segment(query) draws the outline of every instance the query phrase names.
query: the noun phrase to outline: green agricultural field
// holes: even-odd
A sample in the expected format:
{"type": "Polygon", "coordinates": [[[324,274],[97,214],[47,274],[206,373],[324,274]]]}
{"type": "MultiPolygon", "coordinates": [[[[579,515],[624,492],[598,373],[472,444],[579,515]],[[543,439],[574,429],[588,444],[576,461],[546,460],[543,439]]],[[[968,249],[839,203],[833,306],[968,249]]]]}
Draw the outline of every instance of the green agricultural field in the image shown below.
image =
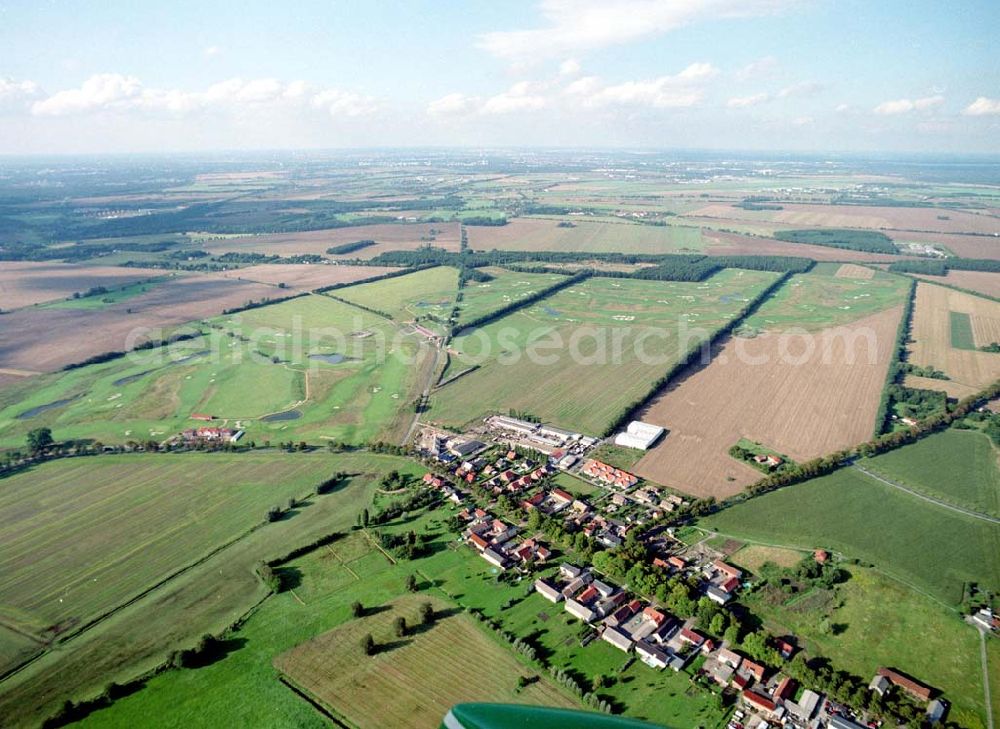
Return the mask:
{"type": "Polygon", "coordinates": [[[781,330],[791,328],[801,328],[812,331],[844,325],[903,303],[910,282],[904,277],[878,272],[871,279],[836,277],[831,271],[835,269],[817,267],[817,271],[792,276],[757,312],[746,320],[744,328],[748,330],[781,330]]]}
{"type": "Polygon", "coordinates": [[[972,350],[976,349],[971,320],[968,313],[949,311],[949,318],[951,342],[951,346],[957,349],[972,350]]]}
{"type": "Polygon", "coordinates": [[[404,413],[413,399],[421,364],[429,361],[424,343],[414,334],[404,335],[383,318],[323,296],[309,296],[210,320],[201,326],[208,335],[165,348],[135,353],[126,358],[38,378],[37,385],[14,400],[0,404],[0,447],[21,446],[26,432],[37,426],[51,426],[57,439],[92,438],[108,443],[165,439],[198,423],[189,419],[192,413],[207,413],[219,419],[216,424],[246,431],[247,441],[330,438],[355,443],[395,436],[409,413],[404,413]]]}
{"type": "Polygon", "coordinates": [[[436,317],[446,321],[451,312],[457,291],[458,271],[450,267],[436,267],[375,282],[358,284],[331,292],[338,298],[387,314],[398,322],[420,320],[422,324],[429,317],[436,317]]]}
{"type": "Polygon", "coordinates": [[[874,570],[848,565],[852,578],[832,590],[816,590],[790,598],[779,590],[766,589],[751,595],[745,601],[750,610],[763,619],[767,629],[777,635],[793,633],[806,653],[828,657],[835,666],[867,679],[881,666],[895,667],[942,691],[953,706],[950,718],[965,726],[984,726],[984,707],[977,632],[962,621],[959,615],[874,570]]]}
{"type": "MultiPolygon", "coordinates": [[[[964,585],[973,581],[987,590],[1000,590],[1000,566],[994,557],[1000,550],[1000,529],[994,524],[957,513],[886,485],[856,469],[844,468],[830,475],[760,496],[723,510],[701,521],[702,526],[739,538],[775,545],[809,549],[823,547],[874,564],[877,568],[929,594],[946,605],[956,605],[962,600],[964,585]]],[[[876,469],[883,467],[879,457],[865,463],[876,469]]]]}
{"type": "Polygon", "coordinates": [[[908,488],[965,508],[1000,517],[1000,469],[997,465],[997,450],[986,435],[979,431],[951,429],[931,436],[911,445],[862,462],[865,468],[885,478],[900,483],[908,488]]]}
{"type": "Polygon", "coordinates": [[[690,348],[725,324],[777,277],[766,272],[725,270],[700,283],[648,281],[593,277],[452,341],[452,367],[456,372],[478,361],[483,366],[438,390],[432,398],[429,420],[453,426],[469,423],[490,411],[520,410],[568,428],[599,435],[631,403],[644,396],[652,385],[690,348]]]}
{"type": "MultiPolygon", "coordinates": [[[[163,480],[172,497],[155,495],[147,501],[151,515],[183,516],[178,504],[188,503],[188,520],[171,523],[143,515],[140,496],[126,484],[118,486],[133,507],[131,515],[147,524],[149,535],[159,534],[161,547],[176,558],[190,559],[190,552],[200,543],[196,531],[212,528],[200,522],[199,492],[193,492],[190,482],[206,471],[216,480],[216,494],[227,495],[223,483],[249,470],[254,472],[239,480],[247,484],[269,482],[253,488],[294,492],[298,483],[304,494],[316,480],[341,469],[353,475],[347,484],[329,494],[309,498],[287,518],[257,528],[209,556],[202,561],[49,652],[4,682],[0,695],[0,715],[17,718],[13,726],[37,726],[66,699],[81,700],[95,697],[112,681],[123,683],[163,663],[171,650],[193,645],[204,633],[220,633],[268,595],[253,569],[261,560],[274,559],[328,534],[346,532],[364,507],[370,504],[380,475],[393,468],[418,478],[425,470],[411,461],[397,457],[362,452],[337,454],[148,455],[128,456],[126,467],[135,469],[153,461],[158,472],[171,460],[190,461],[188,477],[163,480]]],[[[103,534],[116,554],[124,553],[123,542],[107,540],[108,525],[96,511],[102,507],[109,514],[120,513],[114,499],[101,502],[98,496],[108,489],[99,489],[89,514],[91,534],[103,534]]],[[[272,499],[251,493],[250,487],[229,489],[249,504],[229,503],[231,509],[258,522],[272,499]]],[[[228,518],[216,501],[203,503],[207,515],[226,523],[228,518]]],[[[49,497],[52,520],[73,521],[61,514],[59,498],[49,497]]],[[[265,690],[274,681],[268,659],[255,669],[267,677],[261,684],[265,690]]],[[[229,713],[250,698],[249,694],[226,705],[214,704],[215,709],[229,713]]],[[[200,678],[196,671],[175,671],[167,675],[200,678]]],[[[281,615],[287,627],[294,625],[300,616],[281,615]]],[[[145,575],[145,565],[135,560],[127,565],[145,575]]],[[[159,712],[159,716],[181,719],[173,709],[159,712]]],[[[314,624],[305,626],[300,641],[310,637],[314,624]]],[[[56,568],[65,573],[79,559],[71,555],[72,564],[56,568]]],[[[163,561],[146,550],[140,555],[163,561]]],[[[266,706],[269,695],[265,693],[259,706],[266,706]]],[[[315,716],[307,705],[301,714],[315,716]]],[[[229,525],[243,529],[235,517],[229,525]]],[[[64,539],[69,545],[78,529],[64,539]]],[[[291,594],[284,594],[295,605],[300,605],[291,594]]],[[[137,544],[146,545],[152,541],[145,537],[137,544]]],[[[98,459],[86,459],[93,469],[98,459]]],[[[220,713],[219,722],[226,724],[225,715],[220,713]]],[[[229,660],[215,665],[229,667],[229,660]]],[[[126,460],[107,456],[109,461],[126,460]]]]}
{"type": "Polygon", "coordinates": [[[489,636],[469,614],[455,613],[452,604],[434,598],[431,603],[442,616],[431,628],[420,627],[419,608],[426,596],[406,595],[387,604],[388,610],[356,619],[318,636],[277,657],[274,662],[279,671],[338,716],[344,716],[353,727],[379,729],[383,727],[428,727],[436,725],[454,704],[470,701],[534,704],[578,709],[578,702],[546,677],[518,690],[517,679],[534,673],[517,660],[514,653],[489,636]],[[381,650],[370,658],[359,657],[359,645],[364,634],[371,634],[381,650]],[[399,616],[420,629],[401,639],[394,634],[392,622],[399,616]],[[485,663],[490,666],[488,671],[477,670],[485,663]],[[437,666],[434,671],[426,671],[429,665],[437,666]]]}
{"type": "Polygon", "coordinates": [[[468,281],[462,291],[462,299],[460,303],[459,322],[470,321],[508,306],[524,298],[528,297],[565,280],[565,275],[541,273],[521,273],[495,267],[477,269],[492,276],[492,280],[484,282],[468,281]]]}
{"type": "MultiPolygon", "coordinates": [[[[679,727],[718,726],[724,716],[714,695],[690,685],[690,674],[653,670],[638,662],[620,672],[628,657],[601,640],[584,647],[579,646],[580,622],[567,620],[563,610],[534,593],[526,594],[525,584],[513,586],[496,582],[492,568],[459,542],[444,526],[449,512],[422,513],[382,528],[395,532],[410,530],[433,534],[432,555],[410,562],[391,563],[372,549],[358,532],[300,558],[288,566],[299,578],[293,594],[285,592],[266,601],[231,638],[238,647],[223,660],[195,670],[173,670],[152,678],[144,689],[115,703],[112,708],[95,713],[83,724],[94,727],[127,725],[148,716],[168,716],[170,723],[249,723],[266,714],[274,727],[324,727],[325,721],[306,702],[276,680],[272,662],[288,650],[351,620],[349,606],[356,599],[366,606],[383,606],[403,596],[406,575],[417,575],[421,596],[483,611],[487,616],[500,618],[506,630],[521,636],[532,635],[552,664],[572,668],[587,683],[597,674],[617,676],[616,684],[597,692],[623,709],[625,715],[679,727]]],[[[405,694],[364,703],[364,697],[353,696],[353,711],[379,713],[398,710],[393,702],[406,701],[405,694]]],[[[493,633],[481,627],[486,637],[523,666],[524,676],[539,675],[539,671],[503,644],[493,633]]],[[[505,681],[510,658],[503,659],[505,681]]]]}
{"type": "Polygon", "coordinates": [[[111,305],[127,301],[144,293],[164,282],[170,280],[173,276],[160,276],[117,288],[110,289],[103,293],[61,300],[45,304],[40,308],[79,309],[101,309],[111,305]]]}
{"type": "Polygon", "coordinates": [[[661,254],[681,251],[698,252],[704,249],[701,228],[695,225],[674,225],[656,226],[630,222],[617,218],[610,217],[599,220],[582,219],[578,216],[516,218],[501,228],[469,228],[469,243],[474,250],[510,250],[644,253],[661,254]]]}
{"type": "Polygon", "coordinates": [[[272,453],[245,454],[185,454],[154,456],[105,456],[58,460],[6,479],[0,492],[0,509],[8,516],[0,527],[0,569],[5,577],[0,588],[0,613],[5,624],[44,637],[70,630],[136,595],[173,572],[262,523],[270,506],[285,506],[290,498],[304,497],[331,474],[332,458],[272,453]]]}

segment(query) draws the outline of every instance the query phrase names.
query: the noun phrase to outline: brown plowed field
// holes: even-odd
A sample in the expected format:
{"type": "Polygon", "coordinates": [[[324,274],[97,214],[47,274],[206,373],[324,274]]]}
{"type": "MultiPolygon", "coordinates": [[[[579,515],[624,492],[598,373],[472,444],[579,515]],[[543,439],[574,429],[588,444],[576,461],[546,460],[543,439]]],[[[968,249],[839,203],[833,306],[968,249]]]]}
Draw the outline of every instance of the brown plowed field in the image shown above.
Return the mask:
{"type": "Polygon", "coordinates": [[[326,250],[332,246],[363,240],[375,240],[376,244],[345,255],[330,257],[334,259],[369,259],[383,252],[395,250],[410,250],[429,245],[457,252],[460,244],[460,225],[456,223],[422,224],[382,224],[299,232],[213,239],[205,241],[204,248],[214,255],[230,252],[257,252],[287,256],[310,254],[327,255],[326,250]]]}
{"type": "Polygon", "coordinates": [[[392,267],[316,264],[265,264],[224,272],[222,276],[232,279],[276,285],[283,283],[291,290],[311,290],[340,283],[353,283],[385,274],[400,269],[392,267]]]}
{"type": "Polygon", "coordinates": [[[919,243],[943,245],[959,257],[1000,260],[1000,237],[980,235],[949,234],[945,233],[901,232],[885,231],[895,242],[915,242],[919,243]]]}
{"type": "Polygon", "coordinates": [[[71,297],[76,292],[82,293],[93,287],[120,288],[131,283],[165,274],[163,270],[106,266],[80,265],[46,262],[3,261],[0,265],[0,309],[8,310],[71,297]]]}
{"type": "Polygon", "coordinates": [[[146,293],[100,309],[44,308],[27,308],[3,315],[0,327],[0,367],[44,372],[57,370],[69,363],[79,362],[100,353],[124,350],[131,332],[149,327],[153,336],[160,336],[159,329],[168,329],[202,318],[219,315],[224,309],[242,306],[251,299],[276,298],[289,295],[273,286],[232,280],[214,275],[182,277],[155,287],[146,293]]]}
{"type": "Polygon", "coordinates": [[[713,204],[695,210],[683,217],[720,218],[747,221],[770,222],[784,227],[807,228],[854,228],[910,230],[946,233],[1000,233],[1000,220],[986,215],[936,208],[924,208],[783,203],[781,211],[752,211],[725,204],[713,204]]]}
{"type": "Polygon", "coordinates": [[[968,271],[950,270],[945,277],[922,275],[915,276],[932,283],[943,283],[1000,298],[1000,273],[995,273],[980,271],[968,271]]]}
{"type": "Polygon", "coordinates": [[[752,339],[729,339],[708,366],[692,370],[655,399],[640,418],[669,429],[663,441],[640,460],[634,470],[640,476],[700,497],[728,497],[763,476],[760,472],[729,457],[728,449],[744,437],[802,462],[860,442],[870,438],[902,308],[897,306],[838,329],[819,332],[812,356],[802,356],[803,342],[798,336],[785,343],[777,332],[752,339]],[[873,332],[874,351],[870,359],[866,342],[859,337],[857,347],[848,347],[849,336],[832,336],[832,332],[873,332]]]}
{"type": "Polygon", "coordinates": [[[914,306],[909,361],[918,366],[932,366],[945,372],[952,380],[942,382],[942,388],[952,396],[961,397],[970,387],[978,391],[1000,377],[1000,354],[952,348],[950,312],[969,313],[977,345],[989,344],[989,332],[996,332],[1000,326],[1000,303],[931,284],[919,283],[914,306]],[[952,383],[965,387],[952,387],[952,383]]]}
{"type": "Polygon", "coordinates": [[[706,252],[712,255],[769,255],[792,256],[812,258],[818,261],[842,261],[846,260],[870,262],[888,262],[900,260],[899,256],[840,249],[829,247],[787,242],[706,229],[703,233],[703,238],[706,245],[706,252]]]}

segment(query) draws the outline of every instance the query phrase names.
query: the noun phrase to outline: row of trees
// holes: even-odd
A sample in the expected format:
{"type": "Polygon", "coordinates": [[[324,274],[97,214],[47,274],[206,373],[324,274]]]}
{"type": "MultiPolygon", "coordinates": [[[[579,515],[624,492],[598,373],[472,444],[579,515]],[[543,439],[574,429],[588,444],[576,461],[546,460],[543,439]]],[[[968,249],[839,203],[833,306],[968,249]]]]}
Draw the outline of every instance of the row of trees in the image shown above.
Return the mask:
{"type": "Polygon", "coordinates": [[[705,341],[693,343],[683,355],[670,367],[666,373],[656,380],[644,394],[622,408],[617,417],[609,423],[602,435],[607,438],[636,417],[649,401],[673,379],[700,357],[703,357],[711,353],[713,344],[723,336],[731,333],[786,281],[790,274],[785,272],[756,297],[745,305],[730,321],[717,329],[705,341]]]}

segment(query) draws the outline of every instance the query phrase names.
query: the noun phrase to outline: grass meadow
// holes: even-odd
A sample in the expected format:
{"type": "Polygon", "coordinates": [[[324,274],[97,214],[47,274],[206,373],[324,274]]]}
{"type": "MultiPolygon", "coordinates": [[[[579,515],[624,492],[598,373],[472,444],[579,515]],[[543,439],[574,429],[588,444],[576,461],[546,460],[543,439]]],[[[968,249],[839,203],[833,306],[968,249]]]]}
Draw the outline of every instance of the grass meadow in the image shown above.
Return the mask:
{"type": "Polygon", "coordinates": [[[477,270],[487,273],[492,276],[492,280],[484,282],[468,281],[462,291],[462,300],[459,305],[459,325],[463,321],[469,321],[503,308],[556,284],[565,279],[564,275],[547,273],[528,273],[516,272],[497,267],[486,267],[477,270]]]}
{"type": "MultiPolygon", "coordinates": [[[[1000,568],[994,556],[1000,551],[1000,531],[993,524],[953,512],[888,486],[854,469],[845,468],[830,475],[769,493],[735,505],[702,520],[702,526],[739,538],[802,549],[825,548],[868,563],[927,594],[944,605],[955,606],[962,600],[965,583],[974,582],[993,592],[1000,587],[1000,568]]],[[[875,471],[884,468],[880,456],[864,463],[875,471]]]]}
{"type": "Polygon", "coordinates": [[[903,449],[895,450],[864,462],[865,467],[872,472],[901,484],[911,489],[962,507],[995,516],[1000,516],[1000,469],[997,464],[997,450],[986,435],[978,430],[951,429],[924,439],[903,449]]]}
{"type": "Polygon", "coordinates": [[[331,473],[332,458],[273,453],[231,454],[192,454],[145,456],[130,455],[90,457],[54,461],[8,478],[0,492],[0,509],[8,516],[0,529],[0,569],[5,575],[0,591],[0,611],[6,622],[40,635],[55,624],[71,630],[150,587],[171,573],[261,524],[270,506],[285,506],[290,498],[303,498],[331,473]]]}
{"type": "Polygon", "coordinates": [[[245,429],[248,440],[277,440],[327,437],[351,443],[365,442],[392,433],[403,419],[401,411],[412,401],[412,391],[423,354],[414,335],[394,340],[396,329],[382,318],[326,297],[309,296],[207,321],[207,336],[105,363],[41,377],[6,401],[0,395],[0,446],[22,446],[26,431],[39,426],[51,427],[57,439],[92,438],[105,442],[160,440],[197,424],[188,417],[197,412],[212,414],[228,427],[245,429]],[[342,361],[331,363],[309,355],[343,355],[342,361]],[[292,410],[290,419],[268,417],[292,410]],[[380,356],[382,351],[405,356],[380,356]]]}
{"type": "MultiPolygon", "coordinates": [[[[424,470],[404,458],[365,453],[299,454],[277,459],[292,476],[300,469],[314,469],[317,480],[341,469],[354,475],[348,483],[330,494],[312,497],[282,520],[259,527],[219,551],[206,555],[213,545],[195,555],[196,542],[187,547],[162,537],[158,546],[179,560],[198,561],[194,566],[120,609],[5,680],[0,695],[0,715],[18,718],[19,725],[37,725],[65,699],[82,700],[98,695],[112,680],[122,683],[162,663],[172,650],[193,645],[204,632],[219,633],[268,595],[253,569],[261,560],[277,558],[320,537],[349,529],[362,509],[371,503],[378,476],[393,468],[418,477],[424,470]]],[[[203,459],[218,459],[218,470],[209,469],[217,479],[225,479],[225,463],[230,474],[255,466],[254,454],[231,456],[211,454],[189,460],[189,473],[170,484],[175,500],[194,502],[198,498],[184,485],[206,469],[203,459]]],[[[127,550],[128,539],[108,540],[106,534],[119,523],[96,514],[93,506],[89,514],[96,519],[91,531],[104,534],[110,545],[95,547],[117,556],[127,550]]],[[[173,536],[174,541],[192,540],[192,527],[184,522],[149,526],[149,530],[173,536]]],[[[131,455],[127,464],[134,468],[152,461],[163,465],[172,458],[185,462],[191,455],[131,455]]],[[[253,505],[247,507],[245,528],[261,521],[264,515],[253,505]]],[[[265,464],[258,464],[257,472],[267,473],[270,481],[280,482],[284,478],[265,464]]],[[[136,588],[148,578],[159,581],[167,575],[142,572],[135,581],[136,588]]],[[[183,718],[177,711],[160,711],[166,725],[183,718]]],[[[304,493],[316,482],[304,472],[298,476],[304,493]]],[[[51,517],[54,522],[60,515],[60,504],[52,497],[51,517]]],[[[104,500],[109,516],[115,516],[116,506],[104,500]]],[[[183,564],[162,565],[170,572],[183,564]]],[[[260,498],[264,511],[272,500],[260,498]]],[[[242,699],[224,708],[230,712],[242,699]]],[[[275,461],[277,454],[268,454],[267,461],[275,461]]],[[[179,671],[167,675],[180,676],[189,672],[179,671]]],[[[168,513],[179,514],[177,506],[168,513]]],[[[100,557],[91,549],[91,558],[100,557]]]]}
{"type": "Polygon", "coordinates": [[[436,267],[380,281],[359,284],[334,291],[333,295],[341,299],[388,314],[397,322],[411,321],[419,317],[436,316],[447,319],[453,305],[457,291],[458,271],[450,267],[436,267]]]}
{"type": "Polygon", "coordinates": [[[762,590],[745,599],[747,606],[764,620],[765,627],[778,636],[788,633],[798,636],[799,646],[811,654],[827,656],[837,667],[868,679],[879,666],[892,666],[941,690],[953,705],[950,718],[967,727],[983,727],[983,692],[977,635],[975,630],[961,621],[957,614],[940,606],[876,571],[855,566],[847,566],[852,578],[831,590],[816,589],[791,598],[777,590],[762,590]]]}
{"type": "MultiPolygon", "coordinates": [[[[280,656],[331,630],[358,631],[350,622],[350,603],[357,600],[367,607],[395,605],[404,593],[406,575],[417,575],[421,600],[429,598],[441,605],[475,607],[503,621],[504,629],[522,636],[532,634],[551,663],[575,669],[586,681],[599,673],[618,676],[615,683],[598,694],[624,707],[626,715],[672,726],[716,726],[724,718],[712,694],[691,687],[688,673],[656,672],[637,662],[622,672],[627,656],[602,641],[579,646],[579,621],[568,621],[563,610],[529,591],[530,583],[511,585],[496,582],[494,571],[444,528],[447,510],[407,516],[384,528],[389,531],[413,530],[435,535],[430,555],[411,562],[391,563],[358,532],[300,558],[288,566],[299,576],[296,588],[267,600],[231,638],[240,646],[223,659],[204,668],[171,671],[151,679],[146,688],[82,722],[90,727],[119,726],[156,714],[169,725],[255,722],[263,715],[276,727],[317,727],[327,725],[319,714],[280,682],[273,662],[280,656]]],[[[410,660],[426,651],[426,640],[440,641],[450,622],[467,616],[457,615],[373,659],[358,656],[356,661],[379,661],[386,674],[365,682],[364,690],[346,691],[344,680],[320,665],[312,669],[329,677],[333,710],[363,724],[400,716],[401,707],[412,706],[415,691],[429,690],[433,702],[441,679],[425,663],[410,660]]],[[[489,631],[477,625],[455,625],[482,656],[497,656],[497,684],[484,697],[508,690],[516,671],[528,677],[540,674],[489,631]],[[465,632],[470,628],[483,631],[482,636],[465,632]]],[[[553,694],[544,680],[508,700],[567,705],[565,696],[553,694]]],[[[322,663],[341,660],[344,651],[355,649],[357,641],[347,638],[342,646],[330,646],[329,656],[315,656],[322,663]]],[[[466,647],[453,641],[434,655],[465,661],[466,647]]],[[[387,640],[386,632],[378,627],[371,632],[387,640]]],[[[395,613],[379,612],[373,617],[384,619],[395,613]]],[[[439,668],[442,676],[452,675],[446,665],[439,668]]]]}
{"type": "Polygon", "coordinates": [[[452,347],[460,354],[451,358],[455,372],[464,367],[463,361],[481,361],[483,366],[438,390],[433,397],[428,419],[454,427],[468,423],[491,411],[520,410],[568,428],[599,435],[628,404],[641,397],[677,361],[684,350],[725,324],[776,277],[771,273],[729,269],[699,283],[647,281],[593,277],[452,341],[452,347]],[[539,357],[528,358],[533,349],[539,357]]]}
{"type": "Polygon", "coordinates": [[[816,331],[849,323],[903,303],[909,284],[905,277],[879,272],[867,279],[835,276],[840,264],[817,264],[811,272],[792,276],[755,314],[747,318],[744,327],[751,330],[780,330],[794,328],[816,331]]]}

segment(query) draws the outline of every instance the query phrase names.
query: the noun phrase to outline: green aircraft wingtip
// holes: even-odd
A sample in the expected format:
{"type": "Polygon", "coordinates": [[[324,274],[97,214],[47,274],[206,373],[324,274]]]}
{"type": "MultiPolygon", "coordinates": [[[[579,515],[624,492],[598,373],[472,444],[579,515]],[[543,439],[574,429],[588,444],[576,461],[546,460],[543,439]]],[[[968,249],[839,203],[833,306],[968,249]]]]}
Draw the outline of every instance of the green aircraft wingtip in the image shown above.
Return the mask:
{"type": "Polygon", "coordinates": [[[483,703],[466,703],[454,706],[443,719],[439,729],[650,729],[662,726],[636,720],[596,713],[546,707],[483,703]]]}

